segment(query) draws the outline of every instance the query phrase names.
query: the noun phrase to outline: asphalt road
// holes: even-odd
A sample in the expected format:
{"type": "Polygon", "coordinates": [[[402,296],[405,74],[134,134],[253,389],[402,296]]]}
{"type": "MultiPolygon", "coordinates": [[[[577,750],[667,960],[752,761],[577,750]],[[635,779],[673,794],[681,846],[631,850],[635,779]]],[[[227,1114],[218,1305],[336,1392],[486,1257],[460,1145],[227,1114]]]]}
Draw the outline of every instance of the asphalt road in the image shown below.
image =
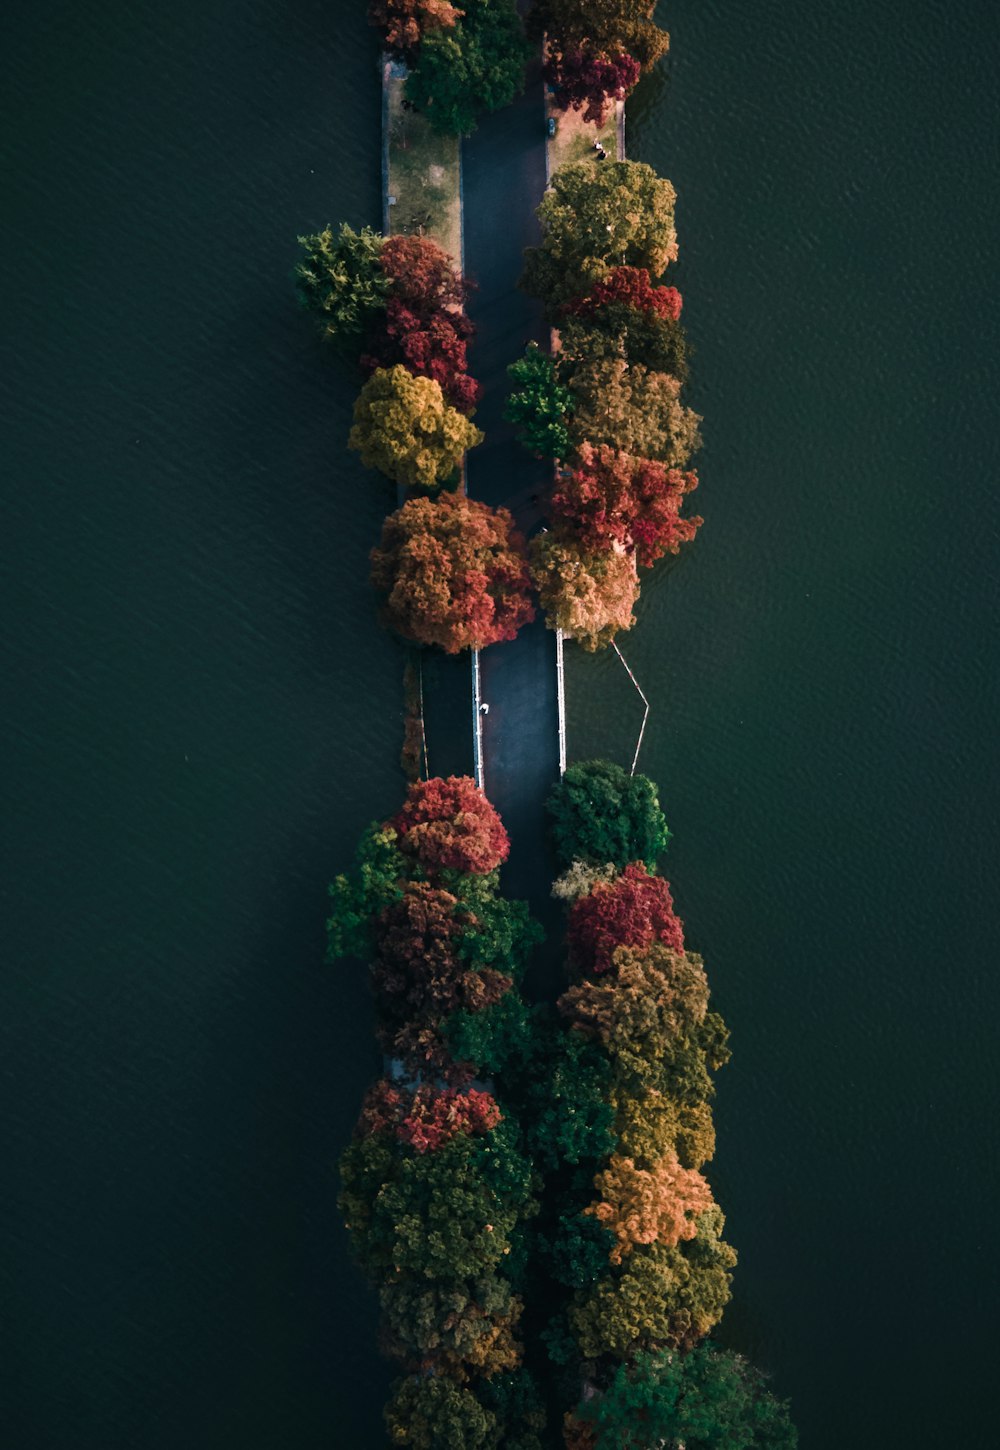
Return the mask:
{"type": "MultiPolygon", "coordinates": [[[[515,104],[481,120],[477,131],[463,143],[465,271],[477,285],[467,309],[478,330],[470,351],[470,371],[486,386],[476,421],[486,432],[486,441],[467,456],[467,477],[470,496],[510,508],[523,531],[530,533],[540,524],[549,468],[529,458],[502,417],[508,386],[506,367],[519,356],[528,340],[546,341],[541,305],[517,289],[524,247],[536,242],[539,234],[535,211],[545,187],[545,125],[540,62],[529,68],[527,89],[515,104]]],[[[491,707],[483,722],[486,791],[503,818],[512,839],[511,855],[503,874],[506,892],[527,899],[547,930],[549,941],[533,969],[535,989],[548,995],[560,980],[555,964],[562,920],[549,895],[553,868],[544,835],[544,800],[558,774],[558,733],[554,635],[539,618],[513,641],[494,646],[481,654],[482,697],[491,707]]]]}

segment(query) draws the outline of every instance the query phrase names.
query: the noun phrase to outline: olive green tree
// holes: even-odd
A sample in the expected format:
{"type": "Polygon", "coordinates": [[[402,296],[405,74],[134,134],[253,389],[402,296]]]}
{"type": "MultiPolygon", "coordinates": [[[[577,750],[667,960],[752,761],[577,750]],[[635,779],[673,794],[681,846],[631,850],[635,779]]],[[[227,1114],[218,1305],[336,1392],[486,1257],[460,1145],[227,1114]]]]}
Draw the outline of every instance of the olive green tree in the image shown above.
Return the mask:
{"type": "Polygon", "coordinates": [[[358,453],[366,467],[378,469],[399,484],[433,491],[457,472],[465,451],[483,441],[484,435],[467,417],[446,402],[440,386],[434,379],[415,376],[400,363],[388,369],[377,368],[360,392],[354,408],[354,420],[347,445],[358,453]]]}
{"type": "Polygon", "coordinates": [[[542,245],[526,249],[522,288],[545,302],[549,320],[557,324],[560,305],[584,295],[618,265],[644,267],[656,278],[678,254],[674,214],[676,194],[672,184],[643,162],[609,161],[596,168],[591,162],[574,163],[557,169],[537,212],[543,231],[542,245]]]}

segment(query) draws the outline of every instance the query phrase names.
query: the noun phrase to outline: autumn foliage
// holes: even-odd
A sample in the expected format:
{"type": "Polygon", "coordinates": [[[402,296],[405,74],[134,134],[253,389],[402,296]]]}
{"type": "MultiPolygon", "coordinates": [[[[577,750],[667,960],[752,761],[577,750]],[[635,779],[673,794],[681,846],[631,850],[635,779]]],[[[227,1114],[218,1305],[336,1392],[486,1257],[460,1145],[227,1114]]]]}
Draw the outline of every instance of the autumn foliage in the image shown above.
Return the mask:
{"type": "Polygon", "coordinates": [[[546,82],[552,89],[554,106],[560,110],[582,110],[584,122],[603,125],[613,102],[624,99],[638,81],[641,71],[639,63],[626,52],[621,50],[609,55],[581,46],[568,46],[564,51],[549,49],[543,73],[546,82]]]}
{"type": "Polygon", "coordinates": [[[435,777],[412,784],[402,810],[388,823],[397,831],[400,847],[406,854],[415,856],[427,870],[448,869],[480,874],[492,871],[506,859],[510,848],[509,838],[498,813],[471,777],[435,777]]]}
{"type": "Polygon", "coordinates": [[[637,1245],[659,1243],[671,1248],[681,1241],[694,1238],[697,1230],[696,1215],[712,1206],[713,1200],[707,1183],[698,1171],[681,1167],[675,1154],[669,1153],[653,1163],[649,1169],[638,1167],[632,1158],[613,1153],[607,1165],[594,1179],[599,1199],[584,1211],[595,1218],[612,1232],[616,1243],[609,1256],[611,1264],[620,1264],[637,1245]]]}
{"type": "Polygon", "coordinates": [[[390,627],[416,644],[435,645],[452,654],[467,648],[483,648],[498,641],[511,639],[534,616],[524,542],[507,510],[495,509],[459,494],[444,493],[435,499],[413,498],[385,520],[380,545],[372,551],[372,582],[385,599],[383,615],[390,627]]]}
{"type": "Polygon", "coordinates": [[[682,926],[674,911],[668,883],[662,877],[650,875],[643,863],[631,863],[614,881],[596,883],[590,895],[579,899],[571,908],[568,924],[568,945],[571,965],[578,973],[599,975],[612,970],[614,952],[621,946],[644,947],[660,943],[682,953],[684,948],[682,926]]]}
{"type": "Polygon", "coordinates": [[[587,550],[568,527],[536,535],[531,547],[532,577],[550,628],[560,629],[590,652],[607,645],[618,632],[629,629],[635,622],[633,611],[639,589],[634,557],[619,544],[606,549],[587,550]]]}
{"type": "Polygon", "coordinates": [[[435,30],[453,28],[462,12],[446,0],[369,0],[369,22],[382,31],[386,47],[400,56],[413,56],[425,34],[435,30]]]}
{"type": "Polygon", "coordinates": [[[678,321],[682,310],[682,296],[674,286],[653,285],[648,269],[641,267],[619,266],[612,269],[604,279],[595,283],[587,295],[572,300],[564,306],[565,314],[592,321],[602,310],[611,306],[622,306],[632,310],[678,321]]]}
{"type": "Polygon", "coordinates": [[[692,540],[703,521],[700,517],[682,518],[680,511],[685,496],[698,486],[697,473],[668,467],[661,462],[620,452],[607,444],[583,443],[578,450],[573,467],[558,477],[549,505],[553,519],[570,527],[583,552],[597,553],[619,545],[635,554],[637,565],[650,568],[665,553],[677,553],[682,543],[692,540]]]}

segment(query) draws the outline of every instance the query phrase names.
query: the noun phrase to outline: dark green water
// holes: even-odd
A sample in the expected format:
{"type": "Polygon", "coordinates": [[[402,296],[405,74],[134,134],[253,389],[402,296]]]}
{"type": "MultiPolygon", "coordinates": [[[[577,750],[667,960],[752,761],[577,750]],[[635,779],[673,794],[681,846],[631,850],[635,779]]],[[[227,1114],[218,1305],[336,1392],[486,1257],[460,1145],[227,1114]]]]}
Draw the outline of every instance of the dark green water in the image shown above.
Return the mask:
{"type": "MultiPolygon", "coordinates": [[[[374,1353],[374,1307],[346,1255],[331,1166],[375,1062],[364,984],[321,967],[323,888],[365,822],[398,800],[399,653],[374,625],[364,560],[390,496],[342,451],[351,400],[289,302],[294,231],[331,219],[378,220],[379,192],[375,56],[360,4],[218,0],[170,6],[43,0],[6,15],[4,166],[5,780],[7,951],[2,1018],[7,1139],[3,1157],[4,1443],[34,1450],[376,1447],[386,1372],[374,1353]]],[[[678,184],[686,317],[697,345],[695,401],[707,417],[699,541],[644,589],[639,627],[623,646],[655,706],[643,764],[661,783],[675,837],[668,868],[693,947],[703,950],[737,1050],[720,1088],[714,1184],[742,1258],[725,1335],[769,1366],[795,1402],[806,1449],[991,1445],[995,1185],[990,1144],[997,1063],[996,450],[993,398],[997,34],[988,4],[721,6],[677,0],[668,16],[674,58],[629,106],[629,148],[678,184]]],[[[613,660],[570,659],[571,753],[630,756],[634,703],[613,660]]]]}

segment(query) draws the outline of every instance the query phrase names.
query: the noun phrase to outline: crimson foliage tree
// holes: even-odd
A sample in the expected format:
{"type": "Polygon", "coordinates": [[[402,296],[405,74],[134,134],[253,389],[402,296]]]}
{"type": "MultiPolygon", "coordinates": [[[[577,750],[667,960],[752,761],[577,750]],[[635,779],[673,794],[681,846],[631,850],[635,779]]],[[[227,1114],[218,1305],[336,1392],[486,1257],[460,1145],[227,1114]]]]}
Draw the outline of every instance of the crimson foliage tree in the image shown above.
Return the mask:
{"type": "Polygon", "coordinates": [[[369,350],[361,358],[361,367],[369,372],[401,363],[416,375],[431,378],[439,384],[448,402],[463,413],[472,414],[481,399],[483,387],[467,374],[467,341],[476,330],[464,313],[443,309],[428,316],[422,315],[397,298],[389,298],[382,324],[369,342],[369,350]]]}
{"type": "Polygon", "coordinates": [[[378,1011],[378,1034],[384,1052],[401,1059],[412,1072],[431,1070],[459,1080],[469,1075],[467,1063],[454,1064],[442,1030],[445,1019],[457,1011],[480,1012],[497,1004],[513,986],[513,978],[489,964],[471,961],[464,949],[468,933],[477,924],[462,909],[458,898],[452,893],[424,882],[411,882],[399,900],[384,909],[375,927],[376,953],[371,966],[378,1011]]]}
{"type": "Polygon", "coordinates": [[[582,110],[584,121],[603,125],[613,101],[624,99],[638,81],[641,71],[639,62],[622,50],[608,55],[584,46],[568,46],[564,51],[550,50],[544,69],[544,79],[553,90],[553,102],[558,110],[582,110]]]}
{"type": "Polygon", "coordinates": [[[683,382],[687,378],[689,346],[685,332],[679,321],[682,300],[677,288],[653,285],[647,269],[623,266],[615,268],[604,281],[596,283],[587,295],[573,299],[562,308],[560,321],[561,357],[565,364],[601,357],[620,356],[658,372],[668,373],[683,382]]]}
{"type": "Polygon", "coordinates": [[[452,777],[415,782],[409,789],[406,802],[400,811],[389,823],[397,832],[400,848],[408,855],[415,856],[426,869],[447,869],[481,874],[491,872],[506,859],[510,848],[509,838],[497,812],[471,777],[452,777]]]}
{"type": "Polygon", "coordinates": [[[405,638],[419,644],[438,645],[449,654],[513,638],[534,616],[524,541],[507,509],[495,509],[459,494],[444,493],[435,499],[413,498],[385,520],[380,545],[372,551],[372,583],[385,596],[384,617],[387,623],[405,638]]]}
{"type": "Polygon", "coordinates": [[[456,270],[449,256],[431,239],[413,236],[395,236],[384,239],[378,261],[389,288],[384,312],[371,330],[361,365],[368,372],[402,363],[414,374],[438,381],[447,400],[463,412],[472,413],[481,398],[482,387],[467,375],[467,343],[476,330],[463,311],[471,286],[456,270]]]}
{"type": "Polygon", "coordinates": [[[601,974],[611,969],[613,952],[620,946],[646,947],[658,941],[680,953],[684,947],[682,924],[674,912],[669,885],[663,878],[649,875],[643,863],[631,863],[613,882],[598,881],[589,894],[576,901],[570,911],[568,926],[570,965],[581,974],[601,974]]]}
{"type": "Polygon", "coordinates": [[[591,320],[603,309],[614,304],[619,304],[636,311],[651,313],[678,321],[682,310],[682,296],[674,286],[653,285],[648,269],[641,267],[619,266],[612,269],[604,280],[595,283],[588,294],[566,303],[563,310],[567,314],[591,320]]]}
{"type": "Polygon", "coordinates": [[[426,316],[444,307],[463,307],[473,286],[456,271],[448,253],[427,237],[399,235],[385,238],[380,255],[380,264],[390,283],[391,294],[417,313],[426,316]]]}
{"type": "Polygon", "coordinates": [[[593,446],[586,442],[579,447],[573,469],[558,478],[549,506],[553,518],[570,527],[584,551],[599,552],[619,544],[635,552],[637,564],[648,568],[667,552],[677,553],[682,543],[692,540],[703,521],[700,516],[682,518],[679,513],[685,495],[698,486],[697,472],[669,468],[657,461],[635,457],[606,445],[593,446]]]}

